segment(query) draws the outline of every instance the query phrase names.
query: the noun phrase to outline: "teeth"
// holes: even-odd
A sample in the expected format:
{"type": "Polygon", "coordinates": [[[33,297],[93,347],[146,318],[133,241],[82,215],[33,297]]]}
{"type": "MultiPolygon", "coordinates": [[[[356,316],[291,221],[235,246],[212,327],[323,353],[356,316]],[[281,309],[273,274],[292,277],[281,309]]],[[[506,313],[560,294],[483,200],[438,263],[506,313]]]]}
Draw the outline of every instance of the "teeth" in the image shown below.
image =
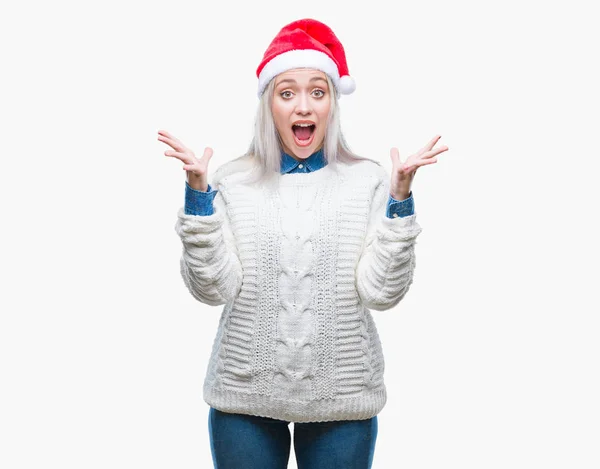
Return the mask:
{"type": "Polygon", "coordinates": [[[297,124],[293,124],[297,126],[304,127],[312,126],[315,124],[299,123],[297,124]]]}

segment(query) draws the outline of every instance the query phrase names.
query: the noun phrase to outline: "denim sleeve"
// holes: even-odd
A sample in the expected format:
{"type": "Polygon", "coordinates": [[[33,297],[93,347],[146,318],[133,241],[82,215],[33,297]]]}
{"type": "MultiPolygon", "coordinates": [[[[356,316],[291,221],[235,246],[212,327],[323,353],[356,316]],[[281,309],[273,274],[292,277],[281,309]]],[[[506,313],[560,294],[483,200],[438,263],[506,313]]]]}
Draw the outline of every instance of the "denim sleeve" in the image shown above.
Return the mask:
{"type": "Polygon", "coordinates": [[[396,200],[390,194],[388,201],[386,212],[386,216],[389,218],[406,217],[414,214],[414,202],[412,190],[409,194],[409,197],[401,201],[396,200]]]}
{"type": "Polygon", "coordinates": [[[208,184],[208,190],[205,192],[193,189],[186,180],[184,214],[189,215],[207,216],[214,214],[213,205],[213,201],[218,191],[212,189],[210,184],[208,184]]]}

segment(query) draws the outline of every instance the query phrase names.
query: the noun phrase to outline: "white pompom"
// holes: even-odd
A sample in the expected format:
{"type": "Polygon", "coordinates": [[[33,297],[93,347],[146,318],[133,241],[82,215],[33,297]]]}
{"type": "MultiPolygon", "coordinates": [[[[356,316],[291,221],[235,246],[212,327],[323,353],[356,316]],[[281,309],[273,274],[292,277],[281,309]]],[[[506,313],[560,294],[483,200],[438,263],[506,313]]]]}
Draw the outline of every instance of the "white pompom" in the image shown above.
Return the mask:
{"type": "Polygon", "coordinates": [[[340,78],[338,86],[341,94],[349,95],[350,94],[354,92],[356,88],[356,84],[354,80],[351,76],[347,75],[345,75],[340,78]]]}

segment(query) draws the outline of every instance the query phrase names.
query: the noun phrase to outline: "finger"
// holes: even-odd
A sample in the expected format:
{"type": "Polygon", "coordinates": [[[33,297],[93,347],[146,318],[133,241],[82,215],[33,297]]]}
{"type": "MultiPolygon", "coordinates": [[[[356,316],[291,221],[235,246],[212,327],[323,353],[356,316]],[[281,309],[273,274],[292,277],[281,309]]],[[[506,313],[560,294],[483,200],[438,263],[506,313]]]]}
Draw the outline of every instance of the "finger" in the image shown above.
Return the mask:
{"type": "Polygon", "coordinates": [[[401,167],[402,171],[409,173],[414,170],[415,174],[419,167],[437,162],[437,158],[433,157],[433,158],[422,160],[418,160],[410,164],[406,164],[401,167]]]}
{"type": "Polygon", "coordinates": [[[163,142],[167,144],[173,148],[174,149],[178,151],[184,152],[185,151],[185,147],[179,143],[167,137],[162,136],[158,136],[158,140],[163,142]]]}
{"type": "Polygon", "coordinates": [[[185,164],[183,165],[183,169],[189,171],[193,171],[195,175],[199,175],[204,173],[207,171],[206,170],[201,168],[203,167],[197,164],[198,163],[197,161],[192,164],[185,164]]]}
{"type": "Polygon", "coordinates": [[[181,161],[187,164],[191,164],[192,165],[196,163],[196,160],[188,154],[174,151],[167,150],[164,153],[166,156],[173,157],[180,159],[181,161]]]}
{"type": "Polygon", "coordinates": [[[448,150],[448,146],[444,146],[427,152],[422,155],[422,158],[430,158],[438,154],[448,150]]]}
{"type": "Polygon", "coordinates": [[[401,162],[398,148],[394,147],[390,149],[390,156],[392,163],[393,166],[400,164],[401,162]]]}
{"type": "Polygon", "coordinates": [[[180,141],[174,136],[165,130],[159,130],[158,133],[182,145],[183,145],[181,141],[180,141]]]}
{"type": "Polygon", "coordinates": [[[162,141],[166,143],[171,142],[168,144],[172,145],[172,144],[176,145],[177,143],[176,141],[169,137],[163,135],[159,135],[158,138],[159,141],[162,141]]]}
{"type": "Polygon", "coordinates": [[[178,139],[177,139],[172,135],[168,132],[164,130],[160,130],[158,131],[159,139],[162,137],[163,138],[169,139],[174,142],[178,142],[178,139]]]}
{"type": "Polygon", "coordinates": [[[416,165],[416,167],[415,171],[421,166],[436,163],[438,158],[434,157],[429,159],[419,161],[416,165]]]}
{"type": "Polygon", "coordinates": [[[432,149],[434,145],[438,142],[441,137],[441,135],[436,135],[423,149],[423,150],[428,151],[432,149]]]}
{"type": "Polygon", "coordinates": [[[159,140],[161,140],[164,138],[168,139],[176,145],[184,149],[186,148],[184,144],[178,139],[166,131],[159,131],[159,140]]]}

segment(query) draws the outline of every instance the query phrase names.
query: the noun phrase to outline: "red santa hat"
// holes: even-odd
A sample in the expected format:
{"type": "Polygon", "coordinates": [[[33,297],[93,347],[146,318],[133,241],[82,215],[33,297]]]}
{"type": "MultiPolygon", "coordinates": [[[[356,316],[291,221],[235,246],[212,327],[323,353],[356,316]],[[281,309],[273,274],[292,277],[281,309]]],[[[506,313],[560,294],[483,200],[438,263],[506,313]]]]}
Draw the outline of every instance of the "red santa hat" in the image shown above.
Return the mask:
{"type": "Polygon", "coordinates": [[[298,68],[312,68],[317,69],[327,74],[341,94],[351,94],[356,88],[355,80],[349,75],[344,48],[339,40],[331,29],[323,23],[313,19],[308,18],[295,21],[283,27],[268,47],[256,72],[258,79],[258,96],[261,96],[270,80],[279,74],[288,70],[298,68]]]}

